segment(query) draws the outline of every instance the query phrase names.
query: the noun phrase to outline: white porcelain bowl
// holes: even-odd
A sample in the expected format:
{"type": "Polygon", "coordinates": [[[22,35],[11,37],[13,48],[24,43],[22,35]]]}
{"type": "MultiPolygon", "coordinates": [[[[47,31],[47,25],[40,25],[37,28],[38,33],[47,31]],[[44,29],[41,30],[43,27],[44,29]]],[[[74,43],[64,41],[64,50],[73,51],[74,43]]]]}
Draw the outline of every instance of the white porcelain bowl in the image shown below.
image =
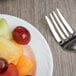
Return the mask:
{"type": "Polygon", "coordinates": [[[53,60],[51,51],[46,41],[39,31],[37,29],[27,22],[19,18],[12,16],[8,15],[0,14],[0,18],[4,18],[8,21],[10,28],[13,28],[17,26],[17,25],[21,25],[27,28],[30,32],[32,37],[31,36],[31,41],[29,45],[31,46],[35,55],[37,66],[36,76],[52,76],[53,70],[53,60]]]}

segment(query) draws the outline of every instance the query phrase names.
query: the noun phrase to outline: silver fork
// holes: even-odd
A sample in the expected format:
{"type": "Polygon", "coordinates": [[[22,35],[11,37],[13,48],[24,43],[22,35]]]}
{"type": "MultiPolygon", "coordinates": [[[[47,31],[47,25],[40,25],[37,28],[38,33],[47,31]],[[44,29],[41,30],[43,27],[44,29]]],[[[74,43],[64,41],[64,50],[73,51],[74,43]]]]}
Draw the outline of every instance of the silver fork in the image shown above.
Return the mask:
{"type": "Polygon", "coordinates": [[[56,9],[56,12],[54,11],[52,13],[50,13],[50,18],[49,17],[45,16],[45,18],[47,20],[48,25],[49,25],[50,29],[55,39],[56,39],[56,40],[59,43],[60,46],[67,49],[73,49],[74,50],[73,46],[75,43],[76,42],[76,34],[75,31],[71,27],[65,19],[59,10],[59,9],[56,9]],[[56,13],[57,12],[57,13],[56,13]]]}

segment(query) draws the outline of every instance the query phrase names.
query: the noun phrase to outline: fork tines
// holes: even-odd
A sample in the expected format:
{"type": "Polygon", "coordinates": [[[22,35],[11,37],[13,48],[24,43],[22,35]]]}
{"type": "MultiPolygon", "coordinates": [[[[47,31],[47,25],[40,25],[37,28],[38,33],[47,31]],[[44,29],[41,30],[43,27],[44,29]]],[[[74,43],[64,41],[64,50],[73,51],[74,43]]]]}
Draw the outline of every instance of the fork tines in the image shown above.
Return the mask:
{"type": "Polygon", "coordinates": [[[46,16],[45,17],[50,28],[53,35],[58,43],[64,44],[68,42],[69,42],[69,40],[73,38],[72,36],[74,35],[74,31],[73,30],[66,20],[64,18],[59,10],[60,9],[56,9],[56,13],[54,10],[51,14],[50,12],[50,18],[46,16]]]}

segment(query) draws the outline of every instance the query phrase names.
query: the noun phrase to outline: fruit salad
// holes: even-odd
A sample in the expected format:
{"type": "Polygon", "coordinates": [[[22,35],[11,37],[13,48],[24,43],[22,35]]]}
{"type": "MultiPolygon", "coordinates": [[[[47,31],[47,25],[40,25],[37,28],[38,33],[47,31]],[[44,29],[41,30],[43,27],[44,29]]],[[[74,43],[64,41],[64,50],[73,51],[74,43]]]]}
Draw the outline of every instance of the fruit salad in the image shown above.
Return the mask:
{"type": "Polygon", "coordinates": [[[21,26],[18,26],[13,29],[13,31],[11,31],[6,20],[7,19],[2,18],[1,20],[0,18],[0,76],[33,76],[28,74],[30,73],[30,72],[34,66],[33,61],[25,55],[24,54],[24,47],[23,49],[24,45],[28,45],[29,41],[30,43],[31,37],[30,32],[25,28],[21,26]]]}

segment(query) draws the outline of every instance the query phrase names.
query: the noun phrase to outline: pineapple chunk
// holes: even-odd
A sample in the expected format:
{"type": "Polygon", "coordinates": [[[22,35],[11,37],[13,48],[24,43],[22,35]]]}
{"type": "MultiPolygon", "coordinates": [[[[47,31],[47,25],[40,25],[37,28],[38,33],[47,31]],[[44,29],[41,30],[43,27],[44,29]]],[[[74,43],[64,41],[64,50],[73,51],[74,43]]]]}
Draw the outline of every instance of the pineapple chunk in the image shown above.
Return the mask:
{"type": "Polygon", "coordinates": [[[9,62],[10,62],[18,58],[19,56],[20,58],[21,52],[19,51],[19,47],[16,45],[11,41],[5,38],[1,37],[0,38],[0,57],[6,58],[5,59],[9,62]]]}

